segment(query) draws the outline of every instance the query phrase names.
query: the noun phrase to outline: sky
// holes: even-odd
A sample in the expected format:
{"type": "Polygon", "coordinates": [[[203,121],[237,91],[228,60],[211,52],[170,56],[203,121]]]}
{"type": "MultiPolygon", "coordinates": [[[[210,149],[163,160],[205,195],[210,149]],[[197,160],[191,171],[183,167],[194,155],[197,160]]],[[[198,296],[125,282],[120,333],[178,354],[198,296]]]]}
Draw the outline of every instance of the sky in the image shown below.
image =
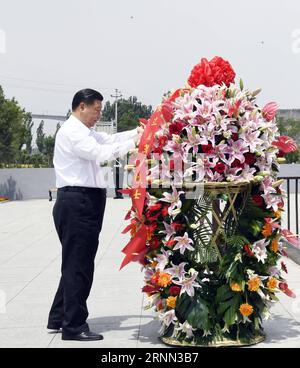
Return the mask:
{"type": "Polygon", "coordinates": [[[7,97],[14,97],[28,112],[65,115],[70,106],[74,93],[81,88],[95,88],[104,95],[105,101],[110,100],[115,88],[119,89],[125,98],[134,95],[145,104],[158,105],[164,92],[184,86],[192,68],[203,57],[210,59],[217,55],[229,61],[237,74],[236,81],[242,78],[247,89],[263,88],[258,102],[262,104],[275,100],[281,108],[300,108],[300,2],[295,0],[253,0],[249,1],[227,0],[84,0],[0,0],[0,82],[7,97]]]}

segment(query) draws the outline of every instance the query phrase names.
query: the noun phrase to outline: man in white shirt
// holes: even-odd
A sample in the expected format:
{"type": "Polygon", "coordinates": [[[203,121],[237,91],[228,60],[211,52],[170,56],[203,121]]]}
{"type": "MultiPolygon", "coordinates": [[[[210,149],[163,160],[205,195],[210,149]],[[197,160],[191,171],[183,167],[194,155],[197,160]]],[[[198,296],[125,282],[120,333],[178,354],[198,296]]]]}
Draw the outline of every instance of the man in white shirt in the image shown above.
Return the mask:
{"type": "Polygon", "coordinates": [[[57,199],[53,209],[54,222],[62,247],[62,256],[61,279],[49,315],[47,328],[58,330],[62,327],[62,340],[69,340],[90,341],[103,339],[102,335],[91,332],[86,321],[88,314],[86,302],[92,285],[94,269],[94,259],[97,251],[99,235],[101,230],[106,201],[106,184],[100,164],[123,156],[136,147],[142,132],[141,128],[111,135],[103,132],[97,132],[91,129],[100,118],[103,98],[99,92],[89,89],[84,89],[75,94],[72,104],[72,114],[59,130],[56,136],[54,155],[54,164],[56,175],[56,185],[58,189],[57,199]]]}

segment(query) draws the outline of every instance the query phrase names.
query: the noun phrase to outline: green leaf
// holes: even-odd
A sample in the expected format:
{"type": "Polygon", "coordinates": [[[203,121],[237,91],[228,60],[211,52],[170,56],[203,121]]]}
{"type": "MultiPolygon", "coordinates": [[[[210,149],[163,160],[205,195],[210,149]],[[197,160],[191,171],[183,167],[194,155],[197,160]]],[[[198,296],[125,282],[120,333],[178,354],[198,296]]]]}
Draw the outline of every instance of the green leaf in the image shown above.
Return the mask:
{"type": "Polygon", "coordinates": [[[230,325],[234,324],[237,318],[237,310],[236,305],[234,305],[227,309],[223,318],[223,319],[227,326],[232,326],[230,325]]]}
{"type": "Polygon", "coordinates": [[[229,286],[226,284],[224,285],[223,285],[217,289],[216,302],[216,303],[220,303],[221,301],[226,300],[234,295],[233,294],[233,293],[229,286]]]}
{"type": "Polygon", "coordinates": [[[237,317],[238,307],[241,301],[241,294],[239,293],[235,293],[235,295],[234,295],[227,300],[223,302],[220,303],[218,309],[218,313],[223,319],[227,326],[233,325],[237,317]]]}
{"type": "Polygon", "coordinates": [[[197,302],[195,306],[192,309],[187,318],[188,323],[195,328],[205,330],[209,330],[210,328],[209,312],[209,308],[206,303],[208,303],[202,299],[203,298],[197,297],[197,302]]]}

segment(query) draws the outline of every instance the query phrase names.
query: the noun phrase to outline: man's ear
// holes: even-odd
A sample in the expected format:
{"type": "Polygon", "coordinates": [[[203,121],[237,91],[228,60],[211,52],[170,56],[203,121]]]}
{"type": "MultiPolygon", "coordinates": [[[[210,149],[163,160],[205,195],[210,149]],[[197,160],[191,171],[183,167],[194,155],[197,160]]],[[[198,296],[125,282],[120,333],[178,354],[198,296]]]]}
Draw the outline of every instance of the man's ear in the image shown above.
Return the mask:
{"type": "Polygon", "coordinates": [[[79,105],[80,110],[83,111],[85,107],[84,101],[83,103],[82,101],[79,105]]]}

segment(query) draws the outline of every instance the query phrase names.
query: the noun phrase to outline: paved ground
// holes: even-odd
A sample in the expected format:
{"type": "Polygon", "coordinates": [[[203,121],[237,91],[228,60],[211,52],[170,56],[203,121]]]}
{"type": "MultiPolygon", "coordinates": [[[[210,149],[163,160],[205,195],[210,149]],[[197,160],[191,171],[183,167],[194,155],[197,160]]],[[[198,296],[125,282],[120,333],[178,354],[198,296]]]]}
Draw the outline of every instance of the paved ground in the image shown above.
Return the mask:
{"type": "MultiPolygon", "coordinates": [[[[144,299],[141,290],[143,283],[143,275],[138,264],[131,264],[121,271],[118,271],[122,258],[121,250],[128,241],[128,235],[120,235],[125,226],[124,217],[130,203],[128,199],[116,200],[109,198],[102,233],[100,237],[100,246],[96,261],[96,269],[93,287],[89,300],[89,323],[93,330],[103,334],[106,339],[98,342],[77,342],[61,341],[61,333],[49,333],[46,329],[47,315],[59,280],[60,258],[60,246],[52,222],[51,211],[54,203],[46,200],[17,201],[0,204],[0,342],[0,347],[111,347],[166,347],[157,339],[159,323],[153,319],[151,312],[143,310],[144,299]],[[1,302],[6,299],[6,307],[1,309],[1,302]]],[[[265,323],[267,339],[257,347],[300,347],[300,266],[287,259],[289,271],[287,279],[291,288],[298,294],[297,300],[281,295],[280,302],[273,309],[273,318],[265,323]]]]}

